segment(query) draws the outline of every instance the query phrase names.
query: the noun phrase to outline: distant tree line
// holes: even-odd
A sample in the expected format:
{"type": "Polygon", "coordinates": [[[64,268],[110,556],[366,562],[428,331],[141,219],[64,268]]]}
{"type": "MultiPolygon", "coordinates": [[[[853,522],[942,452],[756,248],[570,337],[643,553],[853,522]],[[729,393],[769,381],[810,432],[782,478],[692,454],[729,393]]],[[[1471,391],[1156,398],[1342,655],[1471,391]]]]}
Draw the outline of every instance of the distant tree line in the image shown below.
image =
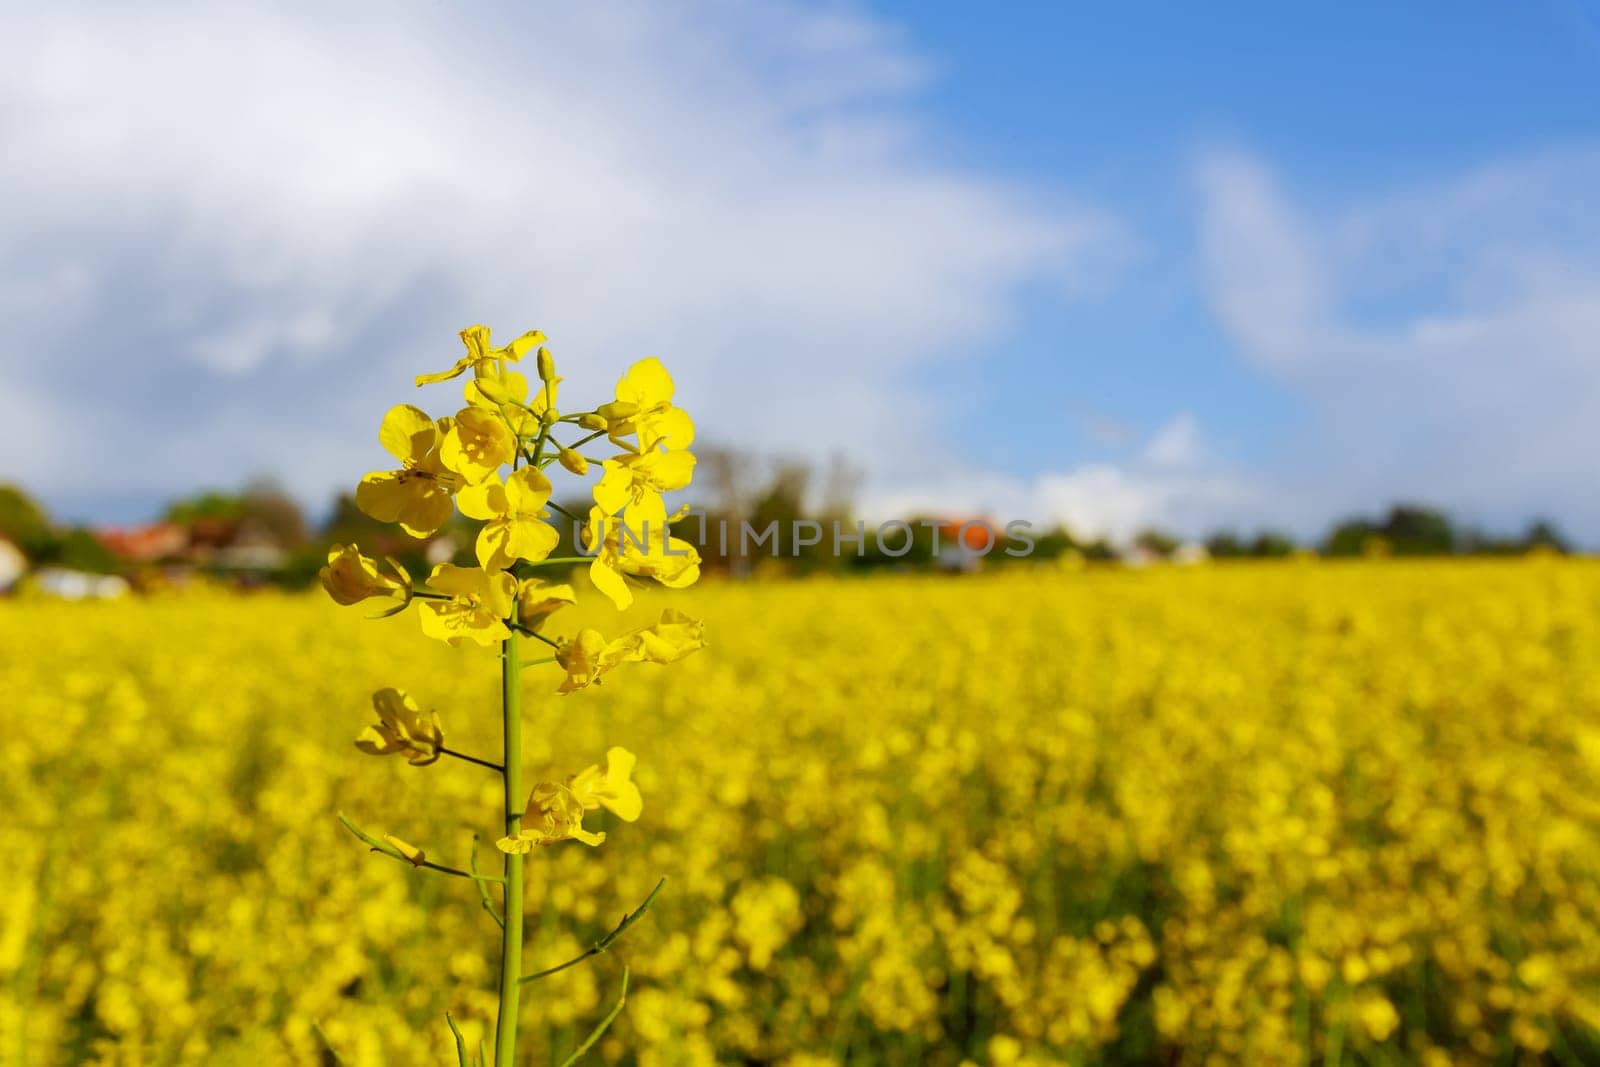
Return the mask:
{"type": "MultiPolygon", "coordinates": [[[[476,525],[459,515],[425,543],[362,514],[349,493],[338,496],[325,522],[312,524],[294,499],[270,481],[257,481],[236,492],[208,490],[171,502],[160,523],[181,530],[181,548],[159,558],[130,559],[105,531],[55,523],[35,500],[16,487],[0,485],[0,536],[14,543],[32,564],[99,573],[129,573],[135,566],[180,566],[224,572],[237,579],[297,586],[312,582],[332,543],[358,543],[370,556],[394,556],[417,577],[442,560],[469,561],[476,525]]],[[[675,524],[673,533],[697,546],[707,570],[740,574],[773,568],[792,573],[931,568],[951,565],[950,524],[971,516],[906,515],[907,545],[898,552],[885,551],[871,536],[836,553],[831,535],[835,525],[851,533],[858,527],[854,504],[862,473],[842,458],[818,468],[793,458],[764,461],[736,449],[700,448],[694,513],[675,524]],[[800,522],[825,532],[817,543],[749,552],[737,533],[747,526],[759,532],[774,524],[785,538],[800,522]]],[[[1197,545],[1161,529],[1143,529],[1126,547],[1079,536],[1062,525],[1031,530],[1032,548],[1023,562],[1059,559],[1172,558],[1186,553],[1219,559],[1276,558],[1304,552],[1336,557],[1374,556],[1509,555],[1539,550],[1565,554],[1573,547],[1550,520],[1535,520],[1518,536],[1499,536],[1458,526],[1445,510],[1401,502],[1380,516],[1351,516],[1334,524],[1320,542],[1302,544],[1280,530],[1219,530],[1197,545]]],[[[560,513],[551,513],[561,539],[554,555],[578,555],[575,523],[560,513]]],[[[572,515],[587,515],[587,499],[557,500],[572,515]]],[[[986,566],[1020,562],[998,551],[984,556],[986,566]]]]}

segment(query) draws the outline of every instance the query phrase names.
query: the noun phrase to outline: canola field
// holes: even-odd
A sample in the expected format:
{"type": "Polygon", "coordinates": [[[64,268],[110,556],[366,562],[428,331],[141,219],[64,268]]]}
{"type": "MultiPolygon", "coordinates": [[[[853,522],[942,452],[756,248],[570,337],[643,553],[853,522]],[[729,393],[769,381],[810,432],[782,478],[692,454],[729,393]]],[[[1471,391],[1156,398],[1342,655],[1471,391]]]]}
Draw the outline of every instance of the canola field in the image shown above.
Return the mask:
{"type": "MultiPolygon", "coordinates": [[[[583,766],[612,744],[634,751],[645,810],[636,823],[604,817],[605,848],[566,843],[530,857],[528,966],[571,958],[668,878],[652,909],[605,954],[529,986],[522,1015],[525,1063],[560,1063],[615,1000],[623,964],[633,973],[625,1009],[594,1051],[594,1061],[649,1064],[1600,1064],[1600,565],[1582,561],[1278,563],[791,582],[705,583],[669,601],[705,620],[708,648],[666,671],[643,664],[564,697],[555,666],[525,671],[526,772],[534,778],[583,766]]],[[[421,641],[407,617],[374,624],[312,592],[302,596],[196,593],[108,604],[1,601],[0,1062],[12,1064],[453,1064],[447,1010],[472,1044],[493,1027],[498,933],[471,884],[372,854],[340,827],[337,813],[422,846],[441,864],[498,863],[499,777],[456,759],[421,768],[356,752],[374,689],[399,685],[441,712],[452,747],[494,758],[499,734],[496,653],[421,641]]],[[[551,627],[573,632],[587,607],[551,627]]]]}

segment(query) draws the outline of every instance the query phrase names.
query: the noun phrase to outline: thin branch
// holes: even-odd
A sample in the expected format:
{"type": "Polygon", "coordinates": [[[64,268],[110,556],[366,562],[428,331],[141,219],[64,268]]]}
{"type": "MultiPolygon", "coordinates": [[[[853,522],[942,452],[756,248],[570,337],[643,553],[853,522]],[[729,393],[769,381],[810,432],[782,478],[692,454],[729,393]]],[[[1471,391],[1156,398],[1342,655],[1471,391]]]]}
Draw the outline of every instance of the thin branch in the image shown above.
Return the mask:
{"type": "Polygon", "coordinates": [[[590,958],[604,952],[634,923],[645,913],[664,886],[667,879],[663,877],[635,911],[625,915],[616,928],[601,938],[583,953],[561,964],[520,978],[520,983],[529,983],[552,975],[581,963],[590,958]]]}
{"type": "Polygon", "coordinates": [[[519,623],[507,622],[508,627],[524,635],[532,637],[554,648],[560,648],[559,642],[519,623]]]}
{"type": "Polygon", "coordinates": [[[520,665],[522,667],[527,667],[556,662],[556,656],[550,656],[541,658],[528,660],[523,660],[520,665]]]}
{"type": "Polygon", "coordinates": [[[504,878],[497,876],[478,875],[455,868],[425,860],[416,862],[408,858],[398,850],[366,833],[341,812],[337,815],[344,827],[374,851],[398,860],[414,867],[420,867],[476,881],[502,883],[504,878]]]}
{"type": "Polygon", "coordinates": [[[502,765],[459,752],[440,745],[437,749],[441,754],[446,755],[496,771],[503,774],[504,769],[502,765]]]}
{"type": "Polygon", "coordinates": [[[504,930],[504,920],[495,907],[489,891],[478,873],[477,859],[479,836],[476,832],[473,836],[473,844],[470,860],[470,865],[472,873],[475,877],[483,908],[500,927],[504,930]]]}
{"type": "Polygon", "coordinates": [[[630,973],[626,966],[623,971],[618,1001],[588,1036],[563,1063],[561,1067],[571,1067],[590,1051],[620,1014],[625,1004],[630,973]]]}
{"type": "Polygon", "coordinates": [[[454,1037],[458,1058],[459,1067],[473,1067],[467,1056],[467,1050],[464,1036],[461,1032],[450,1013],[446,1012],[447,1023],[454,1037]]]}
{"type": "Polygon", "coordinates": [[[546,506],[566,516],[575,522],[587,522],[587,520],[553,501],[547,501],[546,506]]]}
{"type": "Polygon", "coordinates": [[[312,1022],[312,1031],[322,1045],[324,1050],[331,1058],[336,1067],[343,1067],[345,1062],[319,1022],[312,1022]]]}

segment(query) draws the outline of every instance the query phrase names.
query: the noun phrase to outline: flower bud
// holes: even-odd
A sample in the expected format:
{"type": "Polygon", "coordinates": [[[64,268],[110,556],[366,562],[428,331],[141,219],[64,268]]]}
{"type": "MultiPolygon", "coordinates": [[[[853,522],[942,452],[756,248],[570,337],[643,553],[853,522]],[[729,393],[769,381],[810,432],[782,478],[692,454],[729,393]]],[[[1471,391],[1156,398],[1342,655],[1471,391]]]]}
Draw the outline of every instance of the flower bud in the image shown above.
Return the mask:
{"type": "Polygon", "coordinates": [[[384,834],[384,841],[399,854],[402,858],[416,866],[421,867],[426,861],[426,855],[423,850],[392,834],[384,834]]]}
{"type": "Polygon", "coordinates": [[[607,423],[605,419],[597,413],[591,412],[582,414],[579,418],[579,425],[586,429],[593,431],[601,431],[607,429],[607,423]]]}
{"type": "Polygon", "coordinates": [[[548,406],[541,414],[541,421],[547,427],[555,425],[560,419],[560,412],[553,406],[548,406]]]}
{"type": "Polygon", "coordinates": [[[554,360],[546,347],[539,347],[536,358],[538,375],[543,382],[550,383],[556,379],[554,360]]]}
{"type": "Polygon", "coordinates": [[[585,476],[588,472],[588,461],[580,454],[570,449],[564,448],[559,451],[559,462],[567,470],[577,476],[585,476]]]}

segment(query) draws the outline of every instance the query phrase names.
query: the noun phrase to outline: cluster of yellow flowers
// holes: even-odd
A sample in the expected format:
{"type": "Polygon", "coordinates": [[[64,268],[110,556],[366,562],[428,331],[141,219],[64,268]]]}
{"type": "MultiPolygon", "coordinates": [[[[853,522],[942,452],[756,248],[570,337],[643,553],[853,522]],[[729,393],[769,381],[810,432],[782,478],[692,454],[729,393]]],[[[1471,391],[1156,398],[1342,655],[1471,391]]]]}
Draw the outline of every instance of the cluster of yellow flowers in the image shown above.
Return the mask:
{"type": "MultiPolygon", "coordinates": [[[[480,523],[475,539],[476,566],[437,563],[422,589],[392,557],[387,574],[356,545],[333,545],[320,580],[335,602],[347,606],[376,598],[398,601],[379,617],[398,614],[419,599],[421,632],[449,644],[500,645],[503,727],[500,764],[446,747],[439,715],[423,712],[407,691],[385,686],[371,698],[379,720],[355,741],[359,750],[377,756],[404,754],[412,765],[426,766],[447,755],[497,771],[504,781],[506,822],[496,846],[507,856],[501,877],[469,871],[429,861],[424,850],[390,833],[375,839],[341,814],[343,824],[376,851],[434,871],[472,879],[503,933],[495,1066],[516,1063],[520,991],[524,916],[524,853],[569,840],[597,847],[607,835],[584,828],[584,815],[602,808],[630,823],[640,817],[643,798],[630,777],[636,757],[621,746],[609,749],[605,771],[594,765],[564,780],[535,783],[519,816],[511,808],[521,800],[521,667],[555,662],[566,672],[557,693],[581,691],[624,662],[672,663],[704,646],[700,623],[670,608],[655,622],[611,640],[589,627],[571,638],[555,639],[542,632],[552,615],[578,600],[572,584],[545,580],[536,569],[579,562],[580,557],[552,558],[562,538],[550,520],[552,509],[577,517],[551,500],[553,486],[545,470],[557,465],[580,479],[588,475],[591,461],[579,449],[601,437],[623,451],[605,461],[581,535],[592,551],[589,581],[621,611],[634,601],[629,579],[650,578],[671,589],[691,585],[699,576],[699,558],[691,545],[673,537],[663,494],[688,486],[694,469],[692,420],[673,403],[675,384],[657,359],[636,362],[618,383],[614,399],[588,411],[564,415],[556,408],[560,378],[543,335],[535,330],[495,348],[488,328],[479,324],[460,333],[467,352],[448,370],[416,377],[418,388],[465,376],[464,405],[453,417],[434,418],[410,403],[391,407],[381,423],[378,441],[402,466],[365,475],[354,494],[359,509],[420,539],[436,533],[457,514],[480,523]],[[528,635],[554,648],[553,655],[524,664],[516,635],[528,635]],[[534,351],[540,387],[531,397],[528,378],[510,367],[534,351]],[[500,886],[504,918],[496,911],[490,886],[500,886]],[[557,438],[584,430],[589,434],[567,445],[557,438]]],[[[488,1043],[472,1053],[458,1031],[460,1067],[488,1067],[488,1043]]]]}
{"type": "MultiPolygon", "coordinates": [[[[673,403],[674,383],[658,359],[636,362],[617,384],[615,398],[592,411],[562,415],[555,406],[560,381],[543,335],[535,330],[500,348],[492,347],[489,328],[479,325],[461,332],[468,353],[446,372],[418,376],[418,387],[472,373],[464,388],[466,405],[453,417],[434,418],[411,404],[396,405],[383,418],[378,440],[401,464],[400,469],[366,474],[356,490],[356,504],[369,515],[421,539],[437,532],[456,512],[483,523],[475,542],[478,568],[437,564],[420,594],[396,561],[387,575],[355,546],[334,545],[322,574],[323,585],[338,603],[349,605],[373,598],[396,598],[398,611],[419,595],[426,598],[420,618],[424,634],[457,645],[464,639],[488,646],[504,640],[514,627],[537,633],[552,614],[575,599],[571,585],[513,573],[519,564],[545,564],[560,540],[549,510],[554,490],[545,470],[556,464],[581,478],[589,473],[590,460],[578,450],[601,436],[623,451],[604,461],[583,532],[593,556],[588,572],[594,585],[622,610],[634,601],[627,577],[650,578],[671,589],[689,586],[699,577],[699,557],[692,544],[672,536],[663,494],[689,486],[695,465],[693,421],[673,403]],[[527,377],[507,367],[536,348],[540,388],[530,400],[527,377]],[[569,446],[555,439],[557,429],[591,431],[569,446]]],[[[559,643],[556,658],[568,671],[565,692],[599,679],[599,666],[631,661],[670,662],[700,647],[700,630],[676,614],[661,625],[608,644],[598,631],[586,630],[577,641],[559,643]]]]}
{"type": "MultiPolygon", "coordinates": [[[[604,848],[543,848],[528,869],[530,972],[584,953],[667,872],[673,878],[643,923],[602,955],[541,980],[524,1011],[523,1060],[560,1063],[611,1002],[624,959],[633,974],[626,1010],[596,1047],[597,1059],[622,1063],[1241,1064],[1580,1064],[1600,1062],[1600,564],[1589,561],[1416,562],[1381,560],[923,577],[702,584],[671,599],[716,629],[718,655],[690,657],[671,672],[620,671],[564,698],[526,739],[528,764],[583,768],[621,736],[654,756],[632,769],[622,753],[542,794],[523,824],[534,842],[586,816],[604,848]],[[622,820],[636,802],[625,780],[655,798],[648,835],[622,820]]],[[[367,626],[317,597],[204,595],[108,604],[0,603],[0,691],[8,694],[7,759],[0,762],[5,905],[0,911],[0,1049],[25,1063],[316,1063],[321,1028],[349,1065],[450,1062],[449,1010],[472,1046],[495,1025],[494,928],[441,879],[339,847],[336,809],[405,813],[418,832],[463,858],[480,811],[502,799],[491,774],[436,752],[492,745],[499,724],[465,720],[442,742],[425,704],[386,695],[362,744],[400,756],[380,765],[346,758],[350,708],[388,682],[401,655],[412,687],[475,705],[496,699],[490,652],[417,641],[406,626],[367,626]],[[419,775],[430,785],[426,806],[409,799],[419,775]]],[[[610,604],[579,595],[572,628],[605,628],[610,604]]],[[[667,597],[646,592],[636,610],[654,613],[667,597]]]]}

